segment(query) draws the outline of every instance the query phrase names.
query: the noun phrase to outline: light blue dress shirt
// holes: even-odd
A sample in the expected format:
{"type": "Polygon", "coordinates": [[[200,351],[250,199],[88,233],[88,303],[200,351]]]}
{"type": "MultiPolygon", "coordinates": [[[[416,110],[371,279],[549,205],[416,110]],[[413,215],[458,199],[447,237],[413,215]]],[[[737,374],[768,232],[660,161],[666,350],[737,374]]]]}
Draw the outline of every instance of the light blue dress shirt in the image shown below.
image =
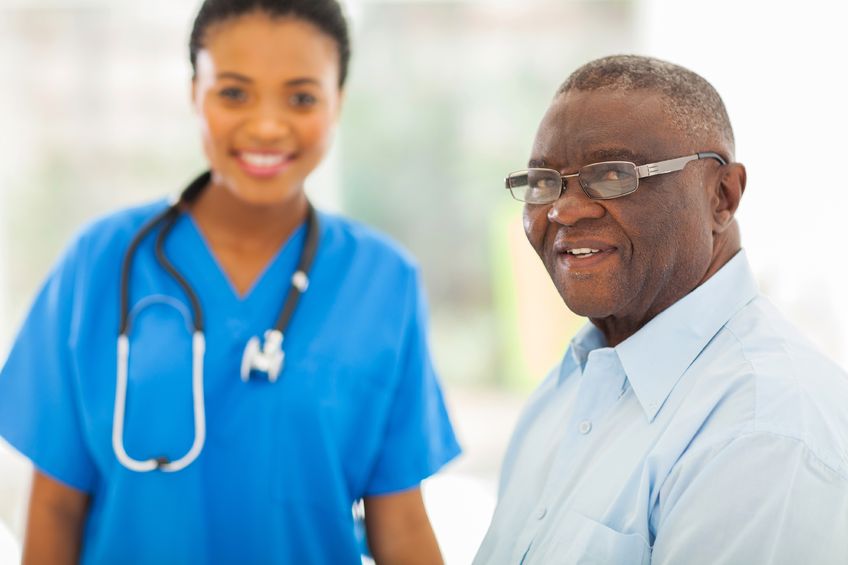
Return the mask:
{"type": "Polygon", "coordinates": [[[492,522],[474,564],[613,564],[848,564],[848,376],[807,342],[759,292],[742,251],[717,273],[615,348],[605,347],[604,337],[590,323],[575,337],[562,360],[531,398],[520,419],[504,461],[498,503],[492,522]]]}

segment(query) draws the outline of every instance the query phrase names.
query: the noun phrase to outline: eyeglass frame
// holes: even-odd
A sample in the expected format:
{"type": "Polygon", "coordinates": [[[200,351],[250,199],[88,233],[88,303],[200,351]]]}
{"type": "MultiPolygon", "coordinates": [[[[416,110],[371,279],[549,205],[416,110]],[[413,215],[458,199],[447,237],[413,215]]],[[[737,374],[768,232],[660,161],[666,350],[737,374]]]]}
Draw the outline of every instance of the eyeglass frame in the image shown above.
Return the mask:
{"type": "Polygon", "coordinates": [[[727,161],[717,153],[709,151],[637,166],[634,162],[626,161],[603,161],[585,165],[580,168],[610,163],[624,163],[632,165],[636,172],[636,184],[633,189],[625,193],[604,197],[597,197],[590,195],[579,180],[580,172],[564,175],[553,169],[535,167],[511,172],[505,178],[505,188],[510,191],[512,198],[520,202],[528,203],[528,202],[515,197],[509,182],[512,177],[523,174],[528,174],[532,171],[549,171],[558,174],[561,178],[561,185],[559,194],[549,202],[529,203],[541,205],[553,203],[560,198],[567,187],[567,179],[577,177],[579,186],[586,196],[593,200],[609,200],[619,198],[633,193],[639,188],[639,179],[680,171],[691,161],[710,158],[715,159],[722,165],[726,165],[727,161]]]}

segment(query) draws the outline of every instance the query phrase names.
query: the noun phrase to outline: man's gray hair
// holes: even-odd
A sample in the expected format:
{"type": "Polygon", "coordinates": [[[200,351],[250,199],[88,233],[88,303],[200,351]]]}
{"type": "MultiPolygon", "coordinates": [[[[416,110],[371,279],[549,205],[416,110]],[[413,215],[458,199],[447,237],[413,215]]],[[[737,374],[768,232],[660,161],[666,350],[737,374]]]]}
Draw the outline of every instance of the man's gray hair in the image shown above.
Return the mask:
{"type": "MultiPolygon", "coordinates": [[[[655,58],[631,55],[615,55],[591,61],[573,72],[557,91],[557,96],[572,90],[589,91],[598,90],[619,91],[652,90],[662,94],[669,114],[674,124],[685,133],[697,137],[699,141],[724,143],[731,154],[725,156],[733,160],[735,149],[734,135],[724,103],[715,88],[701,76],[683,67],[655,58]]],[[[711,149],[707,147],[699,150],[711,149]]]]}

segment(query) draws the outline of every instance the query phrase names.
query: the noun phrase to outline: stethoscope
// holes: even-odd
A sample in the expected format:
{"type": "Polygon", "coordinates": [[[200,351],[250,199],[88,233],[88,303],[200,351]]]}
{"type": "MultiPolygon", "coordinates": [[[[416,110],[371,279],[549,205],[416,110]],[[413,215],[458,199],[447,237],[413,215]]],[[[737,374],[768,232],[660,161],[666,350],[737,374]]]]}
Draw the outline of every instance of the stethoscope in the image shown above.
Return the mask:
{"type": "MultiPolygon", "coordinates": [[[[113,449],[119,462],[128,469],[139,472],[158,470],[169,472],[179,471],[193,462],[203,449],[206,434],[203,380],[205,345],[203,312],[196,294],[186,280],[168,259],[164,251],[164,241],[175,225],[185,205],[194,201],[209,183],[212,175],[208,171],[192,182],[168,208],[144,224],[131,241],[123,258],[120,281],[121,316],[117,344],[117,374],[112,436],[113,449]],[[129,305],[130,275],[133,259],[139,245],[154,229],[162,225],[155,242],[155,255],[158,262],[175,280],[188,298],[191,308],[192,356],[192,390],[195,439],[186,454],[173,461],[163,457],[140,460],[131,458],[124,449],[123,435],[126,401],[131,318],[129,305]]],[[[309,284],[308,274],[316,253],[318,241],[318,217],[312,205],[308,203],[305,240],[303,249],[282,309],[275,326],[264,333],[264,343],[256,335],[248,341],[243,354],[240,373],[242,381],[247,382],[253,374],[264,374],[269,382],[276,382],[283,368],[284,356],[282,345],[285,331],[302,294],[306,291],[309,284]]]]}

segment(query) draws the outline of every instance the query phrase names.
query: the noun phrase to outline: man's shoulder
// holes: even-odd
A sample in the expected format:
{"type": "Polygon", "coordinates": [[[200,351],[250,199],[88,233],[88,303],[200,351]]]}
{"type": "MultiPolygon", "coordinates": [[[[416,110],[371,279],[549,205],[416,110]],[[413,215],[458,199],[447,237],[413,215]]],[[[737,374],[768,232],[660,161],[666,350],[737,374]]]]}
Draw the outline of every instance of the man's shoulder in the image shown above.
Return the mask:
{"type": "Polygon", "coordinates": [[[814,345],[764,297],[757,297],[727,323],[708,347],[705,363],[692,392],[694,399],[712,396],[715,402],[701,432],[691,446],[724,441],[737,435],[746,434],[779,436],[803,443],[811,453],[844,476],[848,476],[848,392],[848,374],[814,345]]]}
{"type": "Polygon", "coordinates": [[[748,368],[745,375],[753,380],[756,390],[756,415],[758,424],[765,425],[776,417],[786,421],[786,415],[782,410],[791,410],[792,405],[802,408],[805,402],[812,402],[821,408],[818,412],[833,409],[848,416],[848,373],[820,350],[792,323],[788,320],[764,296],[753,301],[726,325],[725,330],[735,343],[748,368]]]}

